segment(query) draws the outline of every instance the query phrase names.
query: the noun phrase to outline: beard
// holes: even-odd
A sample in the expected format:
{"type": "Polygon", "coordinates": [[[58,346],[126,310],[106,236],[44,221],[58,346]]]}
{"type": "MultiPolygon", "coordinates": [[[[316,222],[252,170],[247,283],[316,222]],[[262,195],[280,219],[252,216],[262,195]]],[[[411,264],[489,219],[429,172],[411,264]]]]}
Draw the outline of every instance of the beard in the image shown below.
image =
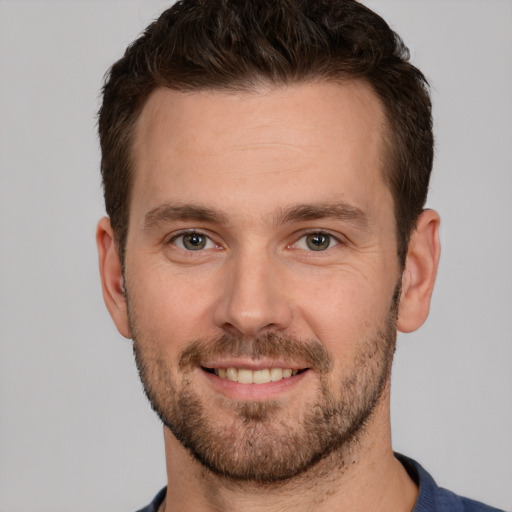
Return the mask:
{"type": "Polygon", "coordinates": [[[317,341],[270,333],[252,340],[226,334],[216,339],[192,341],[179,357],[177,374],[151,341],[138,332],[138,325],[136,313],[129,308],[135,358],[145,393],[154,409],[164,424],[197,461],[213,473],[239,483],[271,484],[285,481],[306,473],[320,462],[330,457],[333,465],[343,468],[346,464],[354,446],[363,433],[390,379],[391,367],[396,344],[396,320],[399,291],[397,286],[389,314],[372,335],[358,342],[357,352],[341,378],[332,382],[333,356],[317,341]],[[200,367],[200,362],[216,356],[241,356],[248,356],[255,360],[265,357],[304,362],[304,367],[314,369],[319,381],[315,395],[307,400],[299,412],[292,412],[279,400],[259,401],[237,401],[221,397],[209,403],[192,387],[192,372],[200,367]]]}

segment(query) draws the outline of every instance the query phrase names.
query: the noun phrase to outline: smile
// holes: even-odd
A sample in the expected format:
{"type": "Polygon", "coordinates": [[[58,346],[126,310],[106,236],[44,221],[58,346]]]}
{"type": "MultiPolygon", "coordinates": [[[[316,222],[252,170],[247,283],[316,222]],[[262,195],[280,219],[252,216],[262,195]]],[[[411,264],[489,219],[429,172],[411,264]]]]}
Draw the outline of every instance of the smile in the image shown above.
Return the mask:
{"type": "Polygon", "coordinates": [[[280,381],[294,376],[307,370],[307,368],[299,370],[288,368],[270,368],[254,370],[242,368],[229,367],[227,368],[203,368],[208,372],[213,374],[223,379],[244,384],[263,384],[280,381]]]}

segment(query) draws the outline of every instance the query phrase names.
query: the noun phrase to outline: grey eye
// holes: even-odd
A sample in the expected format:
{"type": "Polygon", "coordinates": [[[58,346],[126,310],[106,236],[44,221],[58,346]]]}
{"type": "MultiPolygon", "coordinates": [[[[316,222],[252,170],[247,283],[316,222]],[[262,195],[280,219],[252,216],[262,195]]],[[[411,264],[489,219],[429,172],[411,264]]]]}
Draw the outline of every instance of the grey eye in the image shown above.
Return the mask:
{"type": "Polygon", "coordinates": [[[177,245],[182,245],[183,248],[192,251],[203,250],[206,246],[208,241],[207,237],[198,233],[188,233],[190,234],[185,234],[178,238],[177,245]],[[178,242],[181,241],[181,244],[178,242]]]}
{"type": "Polygon", "coordinates": [[[328,249],[331,245],[331,236],[327,234],[323,233],[313,233],[305,236],[305,241],[308,249],[315,251],[322,251],[328,249]]]}

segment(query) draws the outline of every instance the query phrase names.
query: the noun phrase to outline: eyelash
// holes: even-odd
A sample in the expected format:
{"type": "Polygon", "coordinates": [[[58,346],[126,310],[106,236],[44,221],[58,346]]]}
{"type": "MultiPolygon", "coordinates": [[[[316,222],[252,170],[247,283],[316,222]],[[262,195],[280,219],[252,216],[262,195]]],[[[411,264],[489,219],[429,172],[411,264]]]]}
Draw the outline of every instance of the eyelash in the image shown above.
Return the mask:
{"type": "Polygon", "coordinates": [[[167,244],[171,244],[176,246],[180,249],[189,252],[194,252],[194,249],[188,249],[184,247],[183,238],[186,236],[197,235],[197,237],[201,237],[206,239],[206,246],[209,243],[215,247],[201,247],[195,250],[199,251],[206,249],[217,248],[221,248],[221,246],[213,241],[211,237],[204,233],[193,229],[190,230],[186,230],[174,235],[168,240],[167,244]],[[176,242],[180,239],[182,239],[181,248],[176,242]]]}
{"type": "Polygon", "coordinates": [[[303,239],[305,244],[308,236],[318,236],[327,237],[329,242],[325,249],[317,249],[317,250],[310,248],[299,248],[308,252],[325,252],[329,250],[338,245],[343,244],[340,238],[328,232],[320,230],[313,230],[308,232],[302,233],[300,237],[292,244],[288,247],[294,248],[298,248],[299,244],[303,239]]]}
{"type": "MultiPolygon", "coordinates": [[[[296,248],[310,252],[324,252],[343,243],[340,238],[328,232],[320,230],[315,230],[307,232],[303,232],[299,238],[293,243],[286,246],[291,249],[296,248]],[[300,242],[304,240],[304,244],[307,244],[306,239],[310,236],[317,236],[326,237],[328,240],[328,244],[326,248],[313,249],[310,247],[298,247],[300,242]]],[[[187,252],[200,252],[207,249],[222,249],[222,246],[214,242],[210,236],[202,232],[191,229],[176,234],[167,241],[167,244],[171,244],[187,252]],[[197,247],[196,250],[187,248],[184,245],[183,238],[188,235],[195,235],[206,239],[204,247],[197,247]],[[175,243],[182,238],[181,244],[175,243]],[[207,247],[210,243],[214,246],[207,247]]]]}

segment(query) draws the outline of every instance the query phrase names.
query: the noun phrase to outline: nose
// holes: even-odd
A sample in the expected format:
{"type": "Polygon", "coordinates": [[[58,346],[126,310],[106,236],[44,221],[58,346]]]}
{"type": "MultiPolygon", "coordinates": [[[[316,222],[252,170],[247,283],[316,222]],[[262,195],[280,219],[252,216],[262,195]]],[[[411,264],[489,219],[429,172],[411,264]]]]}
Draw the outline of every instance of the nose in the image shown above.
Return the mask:
{"type": "Polygon", "coordinates": [[[241,254],[232,257],[230,262],[226,264],[220,295],[214,309],[214,323],[225,331],[231,334],[253,338],[271,331],[280,332],[288,328],[292,320],[292,310],[291,305],[287,298],[285,268],[267,254],[241,254]]]}

